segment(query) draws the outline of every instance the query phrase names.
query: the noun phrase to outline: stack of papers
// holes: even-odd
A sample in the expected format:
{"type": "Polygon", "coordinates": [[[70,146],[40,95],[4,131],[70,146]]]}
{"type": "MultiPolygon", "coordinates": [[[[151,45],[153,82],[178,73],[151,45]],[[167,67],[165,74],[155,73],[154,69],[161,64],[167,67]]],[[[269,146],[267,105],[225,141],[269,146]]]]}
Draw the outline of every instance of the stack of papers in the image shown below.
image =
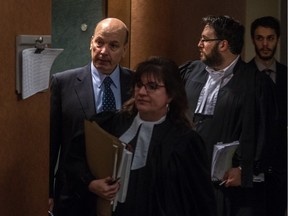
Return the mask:
{"type": "Polygon", "coordinates": [[[211,175],[212,181],[215,181],[222,180],[225,173],[231,168],[232,168],[232,158],[239,144],[239,141],[235,141],[231,143],[224,143],[226,144],[221,143],[217,143],[214,147],[212,160],[212,164],[211,175]]]}
{"type": "Polygon", "coordinates": [[[50,75],[50,71],[53,63],[56,58],[64,49],[45,48],[41,53],[35,53],[36,48],[29,48],[23,50],[22,55],[22,89],[21,91],[22,95],[22,99],[25,99],[37,93],[49,88],[50,75]]]}

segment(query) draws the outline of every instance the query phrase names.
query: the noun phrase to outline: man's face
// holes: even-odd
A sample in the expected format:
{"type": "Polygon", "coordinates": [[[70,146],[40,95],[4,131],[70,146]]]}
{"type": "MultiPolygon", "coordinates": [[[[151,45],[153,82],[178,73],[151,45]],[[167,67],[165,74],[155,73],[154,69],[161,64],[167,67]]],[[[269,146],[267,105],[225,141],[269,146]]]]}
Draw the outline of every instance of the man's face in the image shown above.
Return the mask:
{"type": "Polygon", "coordinates": [[[90,45],[91,53],[92,60],[94,65],[101,73],[106,74],[111,74],[115,68],[120,62],[125,55],[127,44],[125,44],[126,34],[125,30],[114,25],[114,26],[105,25],[105,23],[97,27],[96,29],[90,45]]]}
{"type": "Polygon", "coordinates": [[[200,59],[208,66],[214,68],[222,64],[223,62],[223,58],[220,53],[218,49],[218,46],[220,42],[221,44],[221,40],[215,40],[218,39],[215,35],[215,32],[213,28],[207,25],[206,25],[203,30],[201,36],[198,46],[200,53],[200,59]]]}
{"type": "Polygon", "coordinates": [[[256,55],[261,59],[265,61],[265,60],[269,60],[273,58],[275,54],[277,48],[278,40],[277,36],[274,30],[268,27],[264,27],[260,26],[256,28],[253,38],[252,38],[255,49],[256,55]]]}

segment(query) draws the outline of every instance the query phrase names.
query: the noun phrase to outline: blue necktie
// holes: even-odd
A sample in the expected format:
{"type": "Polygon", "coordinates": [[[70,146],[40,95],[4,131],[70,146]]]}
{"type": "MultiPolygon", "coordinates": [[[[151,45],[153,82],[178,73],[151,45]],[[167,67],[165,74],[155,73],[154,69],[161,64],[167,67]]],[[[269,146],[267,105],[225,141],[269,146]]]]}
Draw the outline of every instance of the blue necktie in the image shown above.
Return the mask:
{"type": "Polygon", "coordinates": [[[116,109],[116,105],[114,95],[110,87],[110,86],[113,82],[111,78],[107,76],[104,80],[103,82],[104,84],[104,91],[102,104],[103,106],[103,111],[115,111],[116,109]]]}

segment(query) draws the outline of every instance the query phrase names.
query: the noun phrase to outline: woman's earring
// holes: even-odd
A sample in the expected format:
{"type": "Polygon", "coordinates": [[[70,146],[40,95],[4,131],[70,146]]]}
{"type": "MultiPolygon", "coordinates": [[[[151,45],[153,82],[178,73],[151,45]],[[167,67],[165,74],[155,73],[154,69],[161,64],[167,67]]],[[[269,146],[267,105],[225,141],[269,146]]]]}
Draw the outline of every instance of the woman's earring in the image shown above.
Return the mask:
{"type": "Polygon", "coordinates": [[[170,107],[169,104],[166,104],[167,113],[168,112],[169,112],[170,107]]]}

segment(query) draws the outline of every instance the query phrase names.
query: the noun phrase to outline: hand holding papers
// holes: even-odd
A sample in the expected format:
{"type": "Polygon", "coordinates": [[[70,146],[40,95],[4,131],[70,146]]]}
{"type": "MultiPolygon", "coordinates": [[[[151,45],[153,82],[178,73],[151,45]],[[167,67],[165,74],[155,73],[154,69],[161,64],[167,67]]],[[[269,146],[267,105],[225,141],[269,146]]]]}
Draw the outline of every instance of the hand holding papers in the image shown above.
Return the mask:
{"type": "Polygon", "coordinates": [[[222,144],[224,143],[217,143],[214,147],[212,162],[211,176],[212,180],[222,180],[223,177],[226,171],[229,170],[232,166],[232,158],[239,144],[239,141],[235,141],[231,143],[222,144]]]}
{"type": "MultiPolygon", "coordinates": [[[[120,178],[120,183],[121,187],[114,201],[114,207],[115,209],[118,200],[124,203],[126,195],[129,178],[132,155],[132,153],[125,149],[125,145],[116,137],[110,134],[101,128],[96,122],[92,122],[85,120],[84,124],[85,128],[85,138],[86,148],[87,162],[91,172],[95,177],[100,179],[110,176],[114,179],[120,178]]],[[[100,196],[97,200],[97,216],[112,216],[112,209],[111,202],[107,200],[101,199],[100,196]]]]}

